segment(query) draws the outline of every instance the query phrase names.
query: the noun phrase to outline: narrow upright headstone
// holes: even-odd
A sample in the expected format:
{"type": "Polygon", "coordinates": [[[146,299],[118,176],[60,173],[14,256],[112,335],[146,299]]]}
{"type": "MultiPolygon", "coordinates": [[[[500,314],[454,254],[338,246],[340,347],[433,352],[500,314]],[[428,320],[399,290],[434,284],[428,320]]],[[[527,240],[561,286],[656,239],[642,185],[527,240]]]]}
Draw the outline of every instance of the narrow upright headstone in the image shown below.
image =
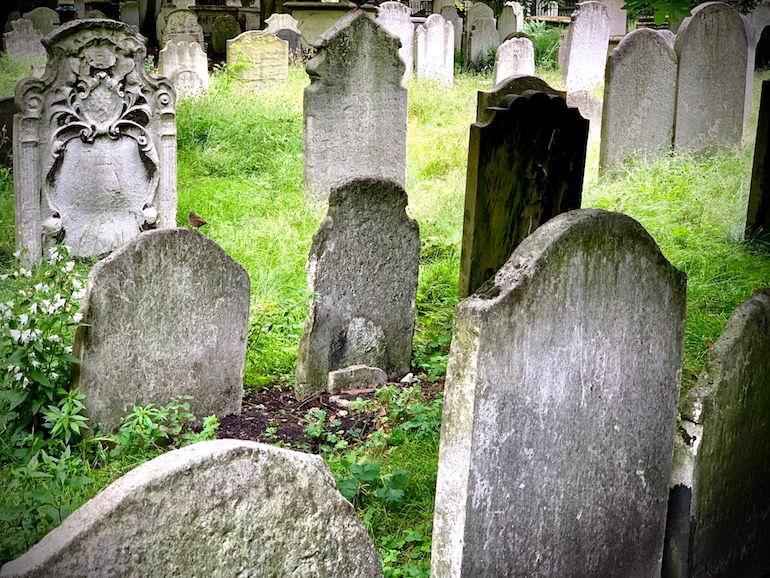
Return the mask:
{"type": "Polygon", "coordinates": [[[600,0],[603,5],[607,6],[610,23],[609,32],[610,36],[624,36],[627,32],[627,12],[623,7],[625,3],[624,0],[600,0]]]}
{"type": "Polygon", "coordinates": [[[463,34],[463,21],[459,16],[456,9],[453,7],[446,7],[442,8],[440,15],[446,20],[452,24],[454,28],[454,49],[456,53],[461,50],[463,34]]]}
{"type": "Polygon", "coordinates": [[[674,145],[677,149],[690,150],[702,150],[709,147],[729,146],[740,143],[743,129],[748,51],[747,33],[741,16],[735,9],[721,2],[708,2],[692,9],[692,16],[684,19],[677,33],[675,47],[678,60],[678,72],[674,145]]]}
{"type": "Polygon", "coordinates": [[[119,7],[120,13],[120,20],[124,23],[138,27],[141,27],[140,10],[140,3],[136,0],[132,0],[130,1],[122,1],[119,7]]]}
{"type": "Polygon", "coordinates": [[[58,13],[50,8],[44,7],[39,7],[23,14],[23,18],[27,19],[32,21],[35,28],[41,32],[44,36],[50,34],[53,30],[59,26],[60,20],[58,13]]]}
{"type": "Polygon", "coordinates": [[[465,63],[480,63],[493,57],[495,51],[499,45],[499,41],[496,26],[495,20],[491,18],[477,18],[471,28],[468,37],[467,59],[465,63]]]}
{"type": "Polygon", "coordinates": [[[160,455],[118,479],[73,513],[26,554],[1,568],[2,578],[31,578],[35,576],[203,576],[221,578],[237,576],[303,576],[361,578],[382,578],[381,561],[372,542],[351,504],[337,491],[334,478],[321,457],[248,441],[225,439],[201,442],[160,455]]]}
{"type": "MultiPolygon", "coordinates": [[[[155,22],[156,39],[160,40],[162,36],[162,31],[165,26],[167,16],[172,12],[178,9],[176,4],[162,4],[158,10],[155,22]]],[[[86,18],[97,18],[104,17],[91,14],[95,11],[91,10],[86,14],[86,18]]]]}
{"type": "Polygon", "coordinates": [[[44,243],[61,242],[67,244],[75,255],[91,257],[113,250],[147,228],[175,226],[176,222],[176,130],[174,89],[167,80],[149,75],[145,68],[146,42],[136,28],[114,20],[74,20],[62,26],[46,38],[49,54],[45,77],[24,79],[16,88],[17,112],[14,123],[14,187],[17,247],[28,260],[40,259],[44,243]],[[70,103],[66,116],[62,114],[62,102],[70,103]]]}
{"type": "Polygon", "coordinates": [[[745,15],[741,15],[745,28],[747,36],[748,51],[747,56],[746,84],[744,110],[744,128],[748,123],[753,106],[754,82],[754,75],[756,63],[756,53],[757,31],[753,24],[749,21],[745,15]]]}
{"type": "Polygon", "coordinates": [[[463,57],[465,62],[470,62],[469,51],[470,34],[473,26],[478,19],[485,18],[494,20],[494,12],[492,8],[483,2],[479,2],[472,5],[466,10],[463,22],[464,36],[463,41],[463,57]]]}
{"type": "Polygon", "coordinates": [[[517,33],[520,27],[523,22],[519,20],[519,16],[514,9],[513,2],[506,2],[503,6],[500,15],[497,19],[497,25],[500,44],[503,44],[509,35],[517,33]]]}
{"type": "Polygon", "coordinates": [[[593,140],[599,139],[601,134],[602,118],[602,101],[591,92],[584,90],[570,92],[567,94],[566,101],[569,107],[577,108],[582,116],[589,121],[589,138],[593,140]]]}
{"type": "Polygon", "coordinates": [[[592,0],[585,2],[579,3],[571,18],[570,29],[566,39],[568,43],[564,79],[568,91],[588,89],[598,85],[604,80],[609,38],[609,15],[607,6],[599,2],[592,0]]]}
{"type": "Polygon", "coordinates": [[[431,569],[432,578],[499,576],[613,576],[659,578],[682,362],[685,308],[685,276],[665,259],[654,241],[638,222],[625,215],[597,210],[577,210],[552,218],[521,243],[495,277],[456,307],[445,392],[434,517],[431,569]]]}
{"type": "Polygon", "coordinates": [[[298,26],[298,21],[288,14],[281,14],[275,13],[265,20],[267,26],[263,32],[274,34],[281,39],[288,43],[289,61],[294,62],[301,60],[303,52],[305,46],[302,39],[302,34],[298,26]]]}
{"type": "Polygon", "coordinates": [[[241,34],[241,29],[239,24],[235,18],[229,14],[217,16],[214,20],[211,36],[211,48],[217,54],[225,54],[227,46],[227,40],[232,39],[241,34]]]}
{"type": "Polygon", "coordinates": [[[46,50],[42,42],[43,35],[41,31],[34,27],[33,21],[24,18],[20,18],[11,22],[11,30],[4,33],[4,39],[5,51],[8,55],[25,58],[40,60],[46,59],[46,50]]]}
{"type": "Polygon", "coordinates": [[[207,91],[209,82],[207,56],[200,44],[196,43],[168,41],[159,54],[158,63],[158,70],[160,75],[165,76],[171,80],[178,97],[203,93],[207,91]]]}
{"type": "Polygon", "coordinates": [[[303,395],[327,387],[329,372],[357,365],[380,368],[392,379],[399,379],[410,370],[420,247],[418,224],[406,214],[407,194],[397,182],[381,179],[356,179],[333,188],[329,197],[329,210],[313,240],[307,264],[309,290],[314,294],[301,339],[297,364],[297,385],[303,395]]]}
{"type": "Polygon", "coordinates": [[[454,26],[438,14],[433,14],[427,17],[424,25],[418,26],[416,33],[416,45],[415,64],[417,79],[433,79],[448,87],[453,86],[454,70],[454,26]]]}
{"type": "Polygon", "coordinates": [[[227,41],[227,69],[236,78],[254,88],[270,85],[285,83],[288,79],[288,64],[289,56],[288,43],[273,34],[260,31],[247,31],[232,39],[227,41]]]}
{"type": "Polygon", "coordinates": [[[197,231],[185,229],[164,229],[143,233],[94,266],[89,277],[87,294],[82,308],[84,325],[76,333],[73,350],[82,363],[77,366],[74,382],[86,399],[86,410],[93,424],[101,424],[101,431],[114,431],[134,405],[142,406],[151,403],[161,406],[188,394],[191,412],[199,418],[212,414],[221,417],[241,411],[250,287],[248,274],[214,242],[197,231]]]}
{"type": "Polygon", "coordinates": [[[535,64],[534,47],[530,38],[511,38],[498,47],[496,55],[494,71],[494,83],[495,85],[512,76],[534,76],[535,72],[535,64]]]}
{"type": "Polygon", "coordinates": [[[414,25],[411,20],[411,10],[409,6],[395,1],[388,0],[380,4],[377,16],[377,22],[391,34],[399,38],[401,45],[399,50],[399,54],[404,62],[405,66],[404,80],[406,81],[411,75],[414,65],[413,44],[414,46],[414,25]]]}
{"type": "Polygon", "coordinates": [[[770,80],[764,80],[762,85],[758,123],[755,144],[745,235],[747,239],[755,239],[770,238],[770,80]]]}
{"type": "Polygon", "coordinates": [[[566,99],[566,93],[553,88],[540,78],[533,76],[519,76],[506,79],[489,90],[478,91],[477,96],[477,109],[476,122],[482,124],[489,122],[492,118],[494,113],[494,108],[499,106],[502,101],[509,95],[519,95],[528,90],[533,90],[560,97],[566,99]]]}
{"type": "Polygon", "coordinates": [[[720,337],[710,349],[705,366],[694,388],[688,392],[681,409],[682,425],[687,436],[678,437],[672,494],[689,497],[689,507],[682,507],[678,516],[670,509],[664,575],[673,578],[730,576],[764,576],[770,565],[770,417],[770,289],[763,288],[735,309],[720,337]],[[671,530],[676,526],[685,528],[679,541],[671,530]]]}
{"type": "Polygon", "coordinates": [[[392,179],[404,187],[406,182],[407,91],[402,84],[404,65],[398,53],[398,40],[366,15],[362,9],[342,16],[335,26],[324,33],[316,46],[318,53],[305,66],[311,82],[304,92],[304,173],[306,189],[313,200],[324,202],[333,186],[350,178],[378,177],[392,179]]]}
{"type": "Polygon", "coordinates": [[[165,47],[167,42],[171,41],[192,43],[197,42],[202,48],[204,45],[204,34],[203,29],[199,23],[197,14],[191,10],[179,9],[168,14],[165,25],[163,28],[161,38],[161,46],[165,47]]]}
{"type": "Polygon", "coordinates": [[[640,28],[625,36],[608,57],[604,90],[602,131],[599,166],[601,170],[615,166],[637,153],[656,155],[668,152],[672,148],[677,68],[677,59],[674,50],[661,32],[648,28],[640,28]]]}

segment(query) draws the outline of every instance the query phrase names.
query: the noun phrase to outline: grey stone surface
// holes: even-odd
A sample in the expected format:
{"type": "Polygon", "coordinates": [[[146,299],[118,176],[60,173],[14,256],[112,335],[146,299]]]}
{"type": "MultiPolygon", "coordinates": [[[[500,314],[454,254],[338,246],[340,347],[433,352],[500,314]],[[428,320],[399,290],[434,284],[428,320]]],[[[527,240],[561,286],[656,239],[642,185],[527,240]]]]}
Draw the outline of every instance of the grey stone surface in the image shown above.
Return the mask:
{"type": "Polygon", "coordinates": [[[579,209],[548,221],[522,242],[496,276],[456,308],[443,411],[430,574],[434,578],[494,576],[612,576],[659,577],[683,351],[685,304],[685,275],[669,264],[641,225],[623,214],[579,209]]]}
{"type": "Polygon", "coordinates": [[[748,51],[748,40],[745,26],[739,13],[728,5],[718,2],[708,2],[692,9],[692,16],[684,19],[677,33],[675,48],[679,63],[677,88],[674,145],[677,149],[690,150],[702,150],[709,147],[729,146],[740,143],[743,129],[748,51]]]}
{"type": "Polygon", "coordinates": [[[387,383],[387,375],[382,369],[361,365],[355,365],[329,372],[328,381],[328,391],[331,393],[338,393],[342,391],[354,388],[376,385],[383,385],[387,383]]]}
{"type": "MultiPolygon", "coordinates": [[[[161,4],[163,5],[156,4],[156,38],[161,39],[162,35],[162,31],[165,26],[167,16],[172,12],[179,8],[174,4],[161,4]]],[[[92,16],[93,10],[86,14],[86,18],[102,18],[103,16],[93,15],[92,16]]]]}
{"type": "Polygon", "coordinates": [[[73,381],[86,397],[85,404],[93,424],[101,423],[101,431],[113,431],[133,405],[164,405],[184,395],[191,395],[190,410],[199,418],[213,414],[221,416],[240,412],[249,307],[249,277],[243,268],[207,237],[194,230],[164,229],[143,233],[94,266],[89,278],[86,297],[82,307],[84,327],[77,329],[73,350],[82,363],[77,366],[73,381]]]}
{"type": "Polygon", "coordinates": [[[423,25],[417,26],[415,46],[415,64],[417,79],[432,79],[448,87],[453,86],[454,70],[454,57],[455,53],[454,42],[454,26],[438,14],[429,15],[423,25]]]}
{"type": "Polygon", "coordinates": [[[228,72],[251,87],[257,88],[272,85],[285,83],[288,79],[289,46],[287,42],[270,33],[259,31],[247,31],[232,39],[227,41],[227,62],[228,72]]]}
{"type": "Polygon", "coordinates": [[[494,57],[494,52],[499,45],[499,40],[495,20],[491,18],[477,18],[469,30],[468,36],[467,55],[466,63],[479,63],[494,57]]]}
{"type": "Polygon", "coordinates": [[[193,42],[197,42],[201,47],[205,47],[203,29],[199,23],[197,14],[191,10],[179,9],[171,12],[167,15],[160,39],[162,48],[170,41],[185,42],[189,43],[193,42]]]}
{"type": "Polygon", "coordinates": [[[414,43],[415,27],[411,20],[411,10],[409,6],[395,1],[388,0],[380,4],[377,16],[377,23],[394,36],[398,37],[401,43],[399,50],[399,54],[405,65],[404,82],[410,77],[414,68],[414,58],[413,49],[414,43]]]}
{"type": "Polygon", "coordinates": [[[566,93],[557,90],[551,87],[543,80],[534,76],[521,76],[507,79],[488,90],[478,91],[477,96],[477,111],[476,122],[482,124],[490,121],[494,112],[490,109],[498,106],[508,95],[518,95],[523,93],[527,90],[533,90],[560,97],[566,99],[566,93]]]}
{"type": "Polygon", "coordinates": [[[466,11],[463,23],[464,36],[463,41],[463,54],[464,62],[470,62],[470,56],[469,47],[470,45],[470,34],[473,26],[479,18],[486,18],[494,20],[494,12],[492,8],[481,1],[470,6],[466,11]]]}
{"type": "Polygon", "coordinates": [[[745,99],[744,106],[744,129],[748,123],[751,112],[753,108],[754,76],[756,61],[757,30],[745,15],[741,14],[746,32],[748,46],[747,61],[745,99]]]}
{"type": "Polygon", "coordinates": [[[677,58],[672,46],[668,43],[664,35],[654,29],[640,28],[628,34],[610,54],[607,65],[604,91],[602,135],[600,149],[600,169],[604,170],[623,162],[634,154],[657,155],[671,150],[673,136],[677,67],[677,58]]]}
{"type": "Polygon", "coordinates": [[[610,23],[608,7],[603,4],[592,0],[586,2],[578,3],[576,11],[572,15],[569,32],[567,36],[567,46],[566,65],[564,69],[564,79],[568,92],[587,89],[597,86],[604,80],[609,40],[609,29],[610,23]]]}
{"type": "Polygon", "coordinates": [[[497,26],[499,38],[499,42],[502,46],[508,36],[518,32],[523,22],[523,10],[520,4],[512,2],[506,2],[503,6],[500,16],[497,19],[497,26]],[[515,9],[514,4],[518,4],[518,11],[515,9]]]}
{"type": "Polygon", "coordinates": [[[464,30],[463,25],[463,21],[457,13],[457,12],[453,5],[452,7],[445,7],[441,9],[440,15],[446,20],[452,24],[454,29],[454,50],[456,52],[461,50],[462,41],[464,30]]]}
{"type": "Polygon", "coordinates": [[[39,60],[44,60],[46,57],[46,49],[42,43],[43,33],[36,28],[31,20],[24,18],[20,18],[10,22],[11,30],[4,33],[4,47],[5,51],[8,55],[39,60]]]}
{"type": "Polygon", "coordinates": [[[230,14],[215,17],[211,37],[211,47],[214,52],[218,54],[225,54],[227,47],[227,41],[236,37],[241,34],[241,29],[236,19],[230,14]]]}
{"type": "Polygon", "coordinates": [[[236,576],[329,578],[381,578],[380,558],[350,503],[336,490],[334,478],[321,457],[248,441],[218,440],[197,443],[159,456],[124,475],[76,511],[24,556],[3,566],[0,574],[3,578],[42,576],[77,576],[87,578],[147,576],[162,578],[177,576],[205,576],[225,578],[236,576]]]}
{"type": "Polygon", "coordinates": [[[281,14],[275,13],[265,20],[267,26],[263,32],[274,34],[288,43],[289,58],[289,62],[295,62],[301,60],[303,52],[306,46],[302,38],[302,34],[298,27],[298,21],[288,14],[281,14]]]}
{"type": "Polygon", "coordinates": [[[11,23],[15,20],[21,19],[21,15],[19,11],[12,11],[9,15],[5,23],[4,32],[8,32],[12,30],[11,23]]]}
{"type": "Polygon", "coordinates": [[[367,17],[362,9],[344,16],[322,36],[316,47],[319,53],[305,65],[311,82],[304,92],[304,175],[306,189],[311,199],[323,203],[332,187],[349,178],[381,177],[391,179],[404,186],[406,182],[407,113],[407,91],[402,84],[404,65],[398,54],[398,39],[367,17]]]}
{"type": "Polygon", "coordinates": [[[309,290],[315,293],[301,338],[297,366],[298,389],[304,393],[325,389],[330,371],[361,364],[383,369],[390,378],[399,379],[410,370],[420,243],[417,223],[406,215],[407,194],[396,182],[380,179],[359,179],[349,181],[332,189],[329,199],[329,210],[313,240],[307,264],[309,290]]]}
{"type": "Polygon", "coordinates": [[[737,576],[750,578],[764,576],[770,564],[770,400],[770,315],[770,288],[758,291],[735,310],[720,337],[710,350],[704,370],[682,404],[682,422],[689,440],[681,456],[677,456],[678,476],[671,481],[691,492],[691,503],[681,516],[689,539],[679,544],[667,543],[666,570],[671,578],[737,576]]]}
{"type": "Polygon", "coordinates": [[[607,6],[610,23],[609,28],[609,32],[610,36],[621,36],[627,34],[627,12],[623,8],[624,0],[601,0],[601,3],[607,6]]]}
{"type": "Polygon", "coordinates": [[[196,42],[183,42],[169,41],[159,53],[158,62],[159,75],[168,77],[173,85],[178,97],[200,94],[208,90],[209,80],[207,56],[201,45],[196,42]]]}
{"type": "Polygon", "coordinates": [[[44,36],[50,34],[53,30],[59,26],[60,20],[57,12],[47,7],[39,7],[23,14],[23,18],[27,19],[32,21],[35,28],[44,34],[44,36]]]}
{"type": "Polygon", "coordinates": [[[127,24],[139,27],[141,26],[140,11],[140,6],[138,1],[135,0],[131,1],[122,1],[119,7],[121,21],[127,24]]]}
{"type": "Polygon", "coordinates": [[[770,239],[770,81],[764,79],[762,83],[760,104],[754,152],[745,234],[747,239],[770,239]]]}
{"type": "Polygon", "coordinates": [[[44,243],[63,242],[78,256],[95,256],[113,250],[146,228],[175,226],[176,222],[176,134],[174,89],[166,79],[150,76],[145,69],[145,40],[134,27],[112,20],[75,20],[60,27],[45,40],[50,50],[45,77],[24,79],[16,88],[17,112],[14,123],[14,188],[17,248],[23,251],[25,260],[40,259],[44,243]]]}
{"type": "Polygon", "coordinates": [[[602,118],[602,102],[592,93],[584,90],[567,93],[566,101],[568,106],[578,108],[582,116],[589,120],[589,139],[599,139],[601,134],[602,118]]]}
{"type": "Polygon", "coordinates": [[[531,40],[527,38],[511,38],[500,45],[497,50],[494,71],[494,84],[496,85],[508,78],[512,76],[535,76],[535,64],[534,47],[531,40]]]}

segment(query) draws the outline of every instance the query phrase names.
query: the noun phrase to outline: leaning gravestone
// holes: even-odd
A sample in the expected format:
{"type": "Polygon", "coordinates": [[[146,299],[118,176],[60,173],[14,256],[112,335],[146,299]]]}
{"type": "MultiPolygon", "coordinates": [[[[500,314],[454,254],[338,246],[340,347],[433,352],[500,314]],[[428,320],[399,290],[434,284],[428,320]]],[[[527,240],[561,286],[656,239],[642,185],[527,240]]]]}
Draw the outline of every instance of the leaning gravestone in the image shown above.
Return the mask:
{"type": "Polygon", "coordinates": [[[636,153],[657,155],[671,150],[673,136],[677,67],[677,59],[674,50],[661,33],[649,28],[640,28],[624,37],[608,58],[604,90],[602,134],[600,148],[600,169],[604,170],[621,163],[636,153]]]}
{"type": "Polygon", "coordinates": [[[407,194],[399,184],[385,179],[356,179],[333,188],[329,197],[329,210],[313,240],[307,264],[309,288],[314,294],[301,339],[297,367],[298,390],[304,394],[326,388],[329,372],[352,366],[363,365],[381,369],[392,379],[399,379],[410,370],[420,247],[418,224],[406,214],[407,194]]]}
{"type": "Polygon", "coordinates": [[[225,54],[227,46],[227,40],[232,39],[241,34],[241,29],[236,19],[232,15],[228,14],[227,15],[217,16],[214,20],[211,36],[211,43],[213,51],[217,54],[225,54]]]}
{"type": "Polygon", "coordinates": [[[758,239],[770,237],[770,81],[766,80],[762,83],[761,96],[753,162],[745,235],[747,239],[758,239]]]}
{"type": "Polygon", "coordinates": [[[704,371],[682,404],[682,424],[688,436],[677,440],[673,494],[688,498],[677,517],[670,516],[664,569],[671,578],[730,576],[764,576],[770,565],[770,398],[770,356],[770,288],[758,291],[734,311],[719,339],[710,349],[704,371]],[[681,540],[672,539],[674,525],[684,529],[681,540]]]}
{"type": "Polygon", "coordinates": [[[512,76],[535,76],[535,66],[534,47],[530,39],[526,38],[511,38],[500,45],[497,51],[496,55],[494,71],[494,84],[496,85],[502,81],[512,76]]]}
{"type": "Polygon", "coordinates": [[[520,95],[510,95],[499,104],[488,124],[471,124],[460,273],[459,290],[461,298],[472,294],[504,264],[516,246],[541,224],[563,212],[580,208],[588,132],[588,123],[576,109],[569,109],[562,98],[533,91],[527,91],[520,95]]]}
{"type": "Polygon", "coordinates": [[[593,0],[577,4],[577,10],[572,14],[569,32],[566,37],[567,43],[566,65],[564,69],[564,80],[568,91],[588,89],[598,85],[604,80],[609,38],[609,15],[607,6],[593,0]]]}
{"type": "Polygon", "coordinates": [[[289,58],[288,43],[273,34],[260,31],[247,31],[232,39],[227,41],[227,66],[230,73],[249,87],[255,88],[284,83],[288,80],[288,62],[289,58]]]}
{"type": "Polygon", "coordinates": [[[597,210],[578,210],[554,217],[521,243],[495,277],[456,307],[448,370],[439,456],[431,566],[432,578],[495,576],[614,576],[659,577],[683,351],[686,276],[666,261],[651,236],[629,216],[597,210]]]}
{"type": "Polygon", "coordinates": [[[197,42],[183,42],[169,41],[159,53],[158,64],[159,74],[170,79],[173,85],[178,97],[201,94],[207,91],[209,82],[207,55],[197,42]]]}
{"type": "Polygon", "coordinates": [[[493,57],[495,51],[498,47],[499,43],[495,20],[491,18],[478,18],[471,27],[468,36],[468,46],[467,50],[468,58],[467,63],[480,63],[493,57]]]}
{"type": "Polygon", "coordinates": [[[84,326],[77,330],[73,350],[82,363],[77,368],[74,382],[86,399],[87,412],[93,423],[101,424],[102,431],[114,431],[122,418],[135,405],[164,405],[184,395],[191,395],[190,409],[198,418],[216,413],[219,417],[240,412],[249,307],[249,278],[243,267],[230,258],[216,243],[196,231],[184,229],[165,229],[143,233],[94,266],[89,278],[87,295],[82,308],[84,326]]]}
{"type": "Polygon", "coordinates": [[[198,443],[163,454],[127,473],[86,503],[22,557],[3,566],[0,575],[4,578],[30,578],[34,576],[207,576],[214,578],[240,576],[282,577],[295,576],[382,578],[381,564],[377,551],[350,503],[337,491],[333,476],[321,457],[248,441],[225,439],[198,443]]]}
{"type": "Polygon", "coordinates": [[[46,50],[42,42],[43,35],[39,30],[35,28],[32,21],[25,18],[20,18],[11,22],[11,31],[4,33],[5,52],[11,56],[40,60],[46,59],[46,50]]]}
{"type": "Polygon", "coordinates": [[[488,123],[492,119],[494,111],[507,96],[523,94],[527,90],[533,90],[560,97],[566,99],[566,93],[553,88],[540,78],[533,76],[520,76],[506,79],[489,90],[478,91],[477,96],[477,111],[476,122],[482,124],[488,123]]]}
{"type": "Polygon", "coordinates": [[[59,26],[60,20],[58,13],[50,8],[44,7],[39,7],[23,14],[23,18],[27,19],[32,21],[35,28],[41,32],[44,36],[49,34],[59,26]]]}
{"type": "Polygon", "coordinates": [[[416,36],[416,44],[415,64],[417,79],[432,79],[448,87],[453,86],[454,70],[454,28],[451,22],[447,22],[443,17],[437,14],[429,15],[424,24],[417,27],[416,36]]]}
{"type": "Polygon", "coordinates": [[[304,92],[304,173],[306,189],[314,201],[325,201],[332,186],[350,178],[363,177],[378,177],[392,179],[404,187],[406,180],[407,91],[403,86],[404,64],[398,53],[398,40],[368,17],[362,9],[348,13],[322,35],[316,47],[319,53],[305,65],[311,82],[304,92]]]}
{"type": "Polygon", "coordinates": [[[713,146],[730,146],[741,142],[744,116],[748,46],[747,33],[741,16],[734,8],[719,2],[708,2],[692,9],[692,16],[684,19],[677,33],[675,48],[679,63],[676,102],[676,114],[674,134],[674,145],[676,149],[699,150],[713,146]]]}
{"type": "Polygon", "coordinates": [[[169,13],[162,31],[161,40],[161,46],[164,48],[169,41],[184,42],[190,43],[197,42],[201,47],[205,46],[203,29],[199,23],[197,14],[190,10],[178,9],[169,13]]]}
{"type": "Polygon", "coordinates": [[[391,34],[399,38],[401,45],[399,49],[399,53],[405,65],[404,82],[410,77],[414,66],[414,58],[413,51],[415,27],[411,20],[411,10],[409,6],[395,1],[386,1],[379,5],[377,22],[391,34]]]}
{"type": "Polygon", "coordinates": [[[445,7],[441,9],[440,15],[448,22],[452,23],[454,30],[454,48],[455,52],[460,51],[463,37],[463,21],[459,16],[456,9],[453,7],[445,7]]]}
{"type": "Polygon", "coordinates": [[[176,220],[176,133],[174,91],[168,81],[150,76],[145,69],[145,40],[134,27],[112,20],[75,20],[64,25],[45,39],[49,56],[45,78],[27,78],[17,86],[14,140],[14,193],[16,213],[16,245],[28,260],[40,259],[44,243],[54,241],[66,243],[75,255],[89,257],[113,250],[147,228],[175,226],[176,220]]]}
{"type": "Polygon", "coordinates": [[[267,26],[263,32],[274,34],[279,38],[287,42],[289,54],[289,62],[296,62],[301,60],[304,46],[302,38],[302,34],[298,27],[298,21],[288,14],[281,14],[275,13],[265,20],[267,26]]]}

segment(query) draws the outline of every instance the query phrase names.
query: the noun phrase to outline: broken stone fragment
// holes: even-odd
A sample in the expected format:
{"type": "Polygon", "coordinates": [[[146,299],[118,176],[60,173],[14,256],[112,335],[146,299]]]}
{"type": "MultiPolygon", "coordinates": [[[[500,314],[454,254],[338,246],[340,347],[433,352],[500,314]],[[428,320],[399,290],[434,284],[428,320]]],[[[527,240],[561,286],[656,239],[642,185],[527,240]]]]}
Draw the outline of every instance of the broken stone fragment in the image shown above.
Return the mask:
{"type": "Polygon", "coordinates": [[[328,379],[328,389],[330,393],[338,393],[345,390],[372,385],[383,385],[387,383],[387,374],[380,368],[363,365],[353,365],[341,369],[329,372],[328,379]]]}

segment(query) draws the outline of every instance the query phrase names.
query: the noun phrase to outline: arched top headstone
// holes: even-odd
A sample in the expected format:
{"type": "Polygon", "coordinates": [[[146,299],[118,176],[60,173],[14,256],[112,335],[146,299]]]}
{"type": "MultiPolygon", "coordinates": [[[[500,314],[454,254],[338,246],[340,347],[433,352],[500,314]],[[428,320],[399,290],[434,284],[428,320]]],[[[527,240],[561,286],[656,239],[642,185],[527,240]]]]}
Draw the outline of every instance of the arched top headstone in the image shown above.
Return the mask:
{"type": "Polygon", "coordinates": [[[10,24],[11,30],[4,34],[4,46],[6,53],[10,55],[41,60],[45,59],[46,55],[46,50],[42,43],[43,33],[35,27],[31,20],[24,18],[14,19],[10,24]]]}
{"type": "Polygon", "coordinates": [[[519,76],[507,78],[495,85],[492,89],[477,92],[477,110],[476,123],[486,123],[492,118],[493,112],[490,108],[498,106],[503,99],[509,95],[514,94],[521,94],[527,90],[533,90],[551,95],[559,96],[566,100],[566,93],[553,88],[540,78],[533,76],[519,76]]]}
{"type": "Polygon", "coordinates": [[[52,32],[55,28],[59,26],[60,20],[58,13],[50,8],[44,7],[38,7],[29,12],[23,14],[23,17],[32,21],[36,29],[43,33],[44,36],[52,32]]]}
{"type": "Polygon", "coordinates": [[[168,41],[172,41],[196,42],[203,47],[204,45],[204,34],[203,29],[198,21],[198,16],[195,12],[185,9],[178,9],[169,13],[166,17],[165,23],[161,35],[161,46],[165,46],[168,41]]]}

